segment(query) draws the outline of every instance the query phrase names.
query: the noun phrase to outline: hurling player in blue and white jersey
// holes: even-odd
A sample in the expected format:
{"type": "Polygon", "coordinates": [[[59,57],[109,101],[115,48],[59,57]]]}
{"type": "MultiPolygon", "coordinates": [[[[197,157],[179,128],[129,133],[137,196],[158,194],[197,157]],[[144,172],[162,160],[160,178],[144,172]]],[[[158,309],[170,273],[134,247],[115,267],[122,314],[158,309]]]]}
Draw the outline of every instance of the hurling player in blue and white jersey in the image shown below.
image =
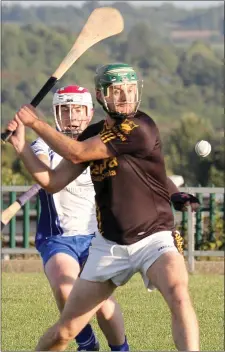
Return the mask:
{"type": "MultiPolygon", "coordinates": [[[[89,167],[78,178],[73,181],[58,193],[52,194],[42,189],[39,192],[41,204],[41,212],[36,237],[36,247],[42,258],[44,266],[44,270],[49,282],[55,298],[59,311],[63,311],[62,310],[82,267],[88,255],[89,246],[97,230],[97,225],[95,203],[95,193],[91,179],[89,167]]],[[[91,94],[85,88],[77,86],[68,86],[60,89],[54,94],[53,101],[53,108],[57,130],[76,139],[90,123],[93,115],[93,107],[91,94]]],[[[128,351],[129,349],[125,336],[123,318],[118,303],[117,304],[111,296],[102,306],[97,313],[97,320],[107,340],[112,351],[128,351]]],[[[31,144],[32,149],[41,161],[53,169],[62,161],[62,157],[55,153],[40,137],[31,144]]],[[[92,351],[99,350],[99,344],[90,324],[87,324],[76,338],[79,350],[92,351]]]]}

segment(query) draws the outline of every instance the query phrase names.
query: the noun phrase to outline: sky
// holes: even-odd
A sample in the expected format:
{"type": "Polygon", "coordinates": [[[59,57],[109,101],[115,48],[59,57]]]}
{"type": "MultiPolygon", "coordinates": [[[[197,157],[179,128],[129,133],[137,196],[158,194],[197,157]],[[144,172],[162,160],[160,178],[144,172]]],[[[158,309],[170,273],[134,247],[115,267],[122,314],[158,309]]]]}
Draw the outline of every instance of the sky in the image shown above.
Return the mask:
{"type": "MultiPolygon", "coordinates": [[[[177,6],[192,9],[190,8],[203,7],[205,8],[225,3],[223,1],[219,1],[213,0],[215,1],[125,1],[135,6],[140,6],[160,5],[164,2],[168,2],[172,3],[177,6]]],[[[52,5],[63,6],[67,5],[82,6],[85,1],[45,1],[47,0],[41,1],[6,1],[2,0],[2,4],[15,4],[17,3],[25,5],[23,6],[28,6],[33,5],[31,6],[46,5],[52,5]]],[[[106,4],[118,2],[120,1],[99,1],[99,3],[103,5],[106,4]]]]}

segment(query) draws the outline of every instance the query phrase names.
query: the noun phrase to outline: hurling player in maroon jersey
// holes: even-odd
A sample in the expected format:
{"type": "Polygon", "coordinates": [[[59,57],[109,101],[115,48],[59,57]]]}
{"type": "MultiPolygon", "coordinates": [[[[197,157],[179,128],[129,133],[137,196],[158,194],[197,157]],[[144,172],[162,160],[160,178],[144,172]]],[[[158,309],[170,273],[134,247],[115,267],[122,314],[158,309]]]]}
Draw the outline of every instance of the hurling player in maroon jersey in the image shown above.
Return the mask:
{"type": "MultiPolygon", "coordinates": [[[[55,170],[47,170],[45,182],[41,185],[53,193],[61,189],[79,175],[86,167],[90,165],[92,181],[95,186],[98,227],[99,231],[92,242],[89,256],[80,277],[76,282],[59,320],[40,338],[36,351],[65,350],[69,342],[90,320],[104,300],[108,298],[117,287],[123,285],[136,273],[140,273],[146,286],[150,290],[157,288],[165,300],[170,310],[172,319],[172,334],[176,348],[181,351],[199,351],[199,331],[197,318],[188,292],[188,275],[182,253],[182,239],[174,228],[174,220],[171,208],[171,194],[177,208],[182,209],[186,204],[197,205],[199,200],[190,195],[176,194],[172,195],[168,185],[159,132],[157,126],[151,117],[139,110],[142,82],[139,82],[136,72],[130,65],[117,63],[98,67],[95,78],[96,97],[106,113],[106,119],[88,127],[76,141],[63,136],[38,118],[36,109],[27,104],[19,110],[17,117],[22,123],[31,128],[56,152],[64,158],[55,170]]],[[[38,175],[31,163],[29,167],[38,183],[38,175]]],[[[22,156],[25,163],[26,156],[22,156]]]]}

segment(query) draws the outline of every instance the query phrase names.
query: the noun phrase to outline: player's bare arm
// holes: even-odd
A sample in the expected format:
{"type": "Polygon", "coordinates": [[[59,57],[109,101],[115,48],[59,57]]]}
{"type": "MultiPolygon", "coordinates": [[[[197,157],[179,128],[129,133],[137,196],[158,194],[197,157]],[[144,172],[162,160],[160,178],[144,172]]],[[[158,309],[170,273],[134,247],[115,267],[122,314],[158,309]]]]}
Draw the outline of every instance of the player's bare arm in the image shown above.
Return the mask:
{"type": "Polygon", "coordinates": [[[32,128],[53,150],[64,158],[70,161],[75,164],[79,164],[88,161],[102,159],[107,158],[113,156],[113,155],[102,141],[99,135],[90,138],[84,141],[80,142],[69,138],[61,134],[42,121],[36,120],[33,125],[32,128]]]}
{"type": "Polygon", "coordinates": [[[40,184],[42,188],[46,189],[50,193],[54,193],[58,192],[75,179],[83,172],[86,167],[82,164],[76,165],[67,160],[63,159],[58,166],[54,169],[52,169],[47,165],[48,161],[43,159],[46,159],[46,157],[42,156],[37,157],[33,152],[29,145],[27,143],[25,147],[19,155],[27,169],[30,173],[35,181],[40,184]]]}
{"type": "Polygon", "coordinates": [[[23,124],[16,115],[15,119],[10,122],[7,127],[10,131],[14,132],[13,136],[10,138],[10,142],[14,147],[18,155],[22,160],[25,166],[30,173],[34,180],[38,183],[50,193],[56,193],[62,189],[76,178],[83,172],[86,167],[82,164],[76,165],[71,162],[67,160],[62,160],[56,168],[52,170],[49,166],[45,156],[43,155],[38,158],[35,154],[30,146],[25,140],[25,129],[23,124]]]}
{"type": "Polygon", "coordinates": [[[50,164],[48,156],[44,154],[38,154],[37,156],[39,160],[41,160],[45,165],[50,166],[50,164]]]}
{"type": "Polygon", "coordinates": [[[100,136],[93,137],[81,142],[71,139],[57,131],[53,128],[43,121],[38,119],[38,116],[35,108],[30,105],[24,105],[18,112],[17,114],[22,123],[27,126],[33,129],[54,151],[63,157],[63,158],[73,162],[75,164],[81,163],[87,161],[101,159],[111,157],[112,155],[105,144],[101,141],[100,136]]]}

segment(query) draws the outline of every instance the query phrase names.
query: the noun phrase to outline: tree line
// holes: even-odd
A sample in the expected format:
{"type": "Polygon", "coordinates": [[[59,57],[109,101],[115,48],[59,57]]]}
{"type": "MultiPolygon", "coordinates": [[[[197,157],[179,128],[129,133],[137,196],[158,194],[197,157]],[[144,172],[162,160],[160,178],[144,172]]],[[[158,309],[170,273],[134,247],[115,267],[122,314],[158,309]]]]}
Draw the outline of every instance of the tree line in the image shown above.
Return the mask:
{"type": "MultiPolygon", "coordinates": [[[[130,30],[119,35],[105,40],[87,51],[76,63],[60,81],[57,86],[46,97],[39,106],[48,122],[54,123],[51,106],[53,92],[60,86],[74,83],[85,86],[94,94],[93,79],[96,67],[100,64],[118,61],[126,62],[132,65],[144,81],[141,108],[156,120],[161,132],[168,173],[182,174],[186,183],[193,185],[208,185],[212,183],[218,186],[222,185],[224,165],[223,158],[222,128],[223,104],[222,98],[223,84],[223,62],[217,52],[208,44],[198,41],[185,48],[179,48],[168,42],[164,41],[160,33],[156,33],[147,23],[136,23],[130,30]],[[208,158],[202,159],[193,154],[195,143],[201,139],[207,139],[213,144],[213,151],[208,158]]],[[[47,79],[55,70],[72,45],[77,34],[72,31],[55,26],[48,27],[41,23],[37,23],[21,25],[17,23],[2,23],[2,122],[3,126],[12,117],[19,106],[30,101],[47,79]]],[[[31,179],[19,159],[18,161],[10,145],[5,145],[2,151],[2,172],[3,184],[13,183],[17,184],[32,183],[31,179]]],[[[97,103],[94,123],[104,116],[97,103]]],[[[28,140],[34,139],[35,135],[29,131],[28,140]]]]}
{"type": "MultiPolygon", "coordinates": [[[[141,21],[144,23],[150,24],[154,27],[162,32],[166,35],[168,34],[168,29],[178,27],[185,30],[217,30],[224,35],[224,14],[223,5],[217,5],[207,8],[187,9],[178,7],[173,4],[164,2],[160,7],[152,5],[143,7],[141,6],[137,7],[125,1],[120,1],[108,5],[104,3],[104,6],[111,6],[119,9],[124,17],[126,26],[125,30],[130,30],[132,26],[141,21]]],[[[18,4],[14,5],[10,4],[3,4],[2,9],[2,22],[23,24],[36,23],[42,23],[51,26],[59,25],[69,29],[74,28],[75,32],[80,29],[84,21],[95,8],[103,6],[97,1],[87,1],[80,7],[70,5],[64,6],[57,6],[57,2],[54,6],[34,6],[24,7],[18,4]]]]}

